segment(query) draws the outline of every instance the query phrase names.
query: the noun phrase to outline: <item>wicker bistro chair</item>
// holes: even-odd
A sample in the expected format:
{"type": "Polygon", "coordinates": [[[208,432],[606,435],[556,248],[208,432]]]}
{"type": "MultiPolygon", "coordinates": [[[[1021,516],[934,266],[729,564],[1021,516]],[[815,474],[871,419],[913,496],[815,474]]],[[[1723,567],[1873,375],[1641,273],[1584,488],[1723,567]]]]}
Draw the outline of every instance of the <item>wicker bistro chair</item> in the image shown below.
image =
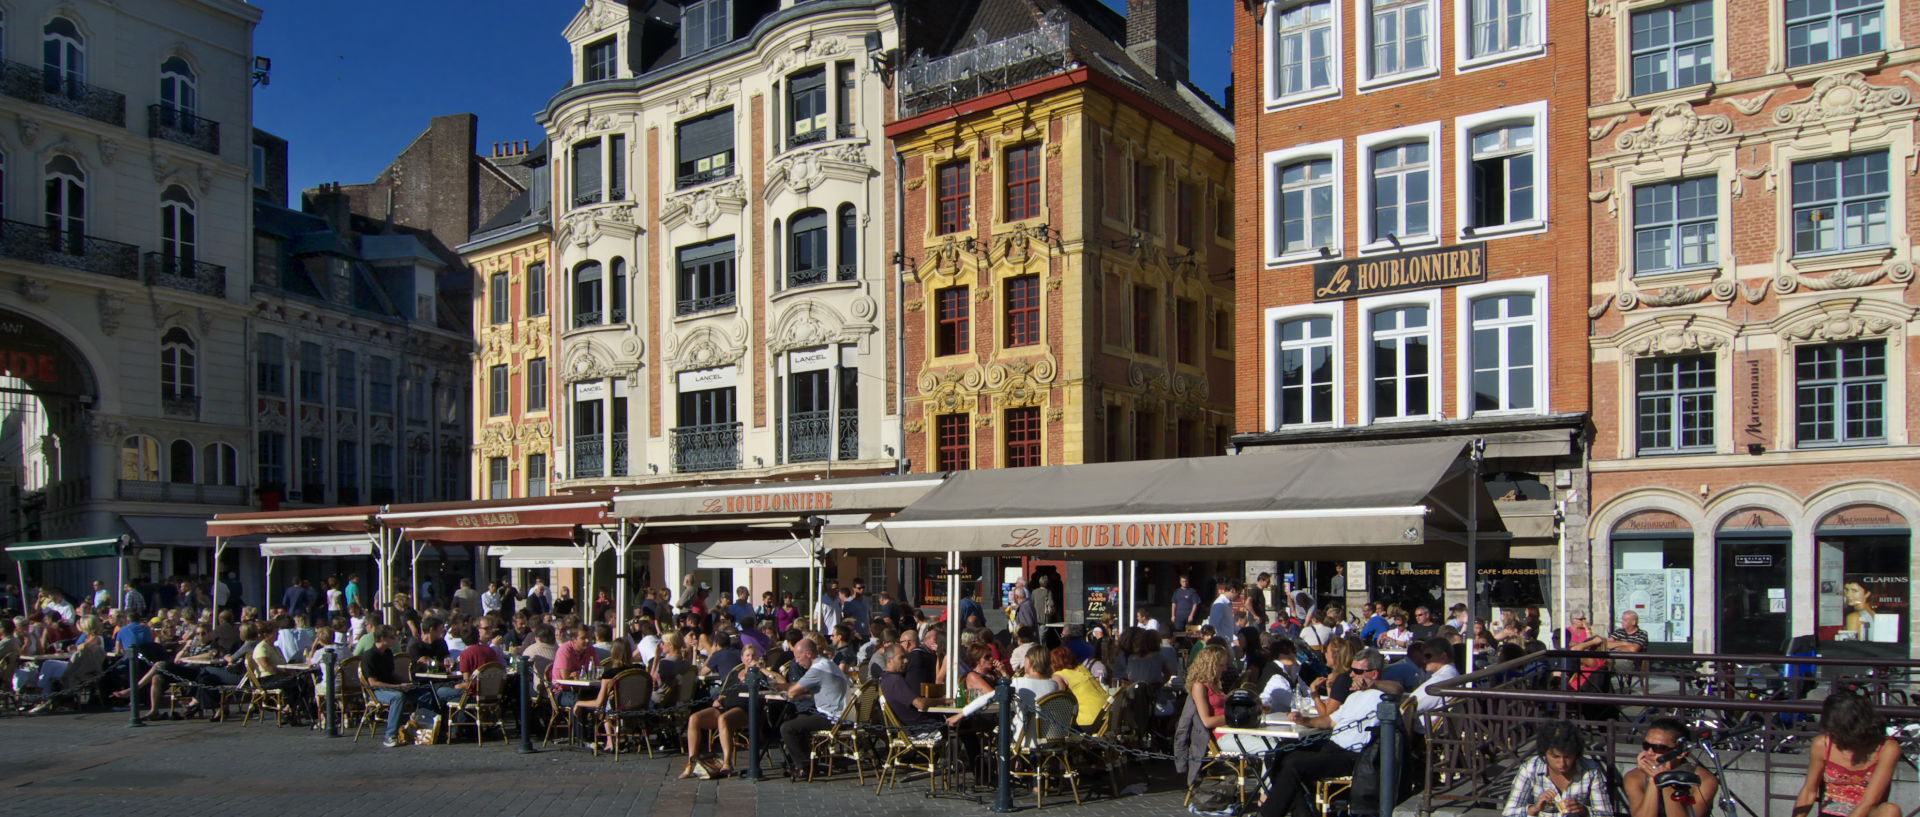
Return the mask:
{"type": "MultiPolygon", "coordinates": [[[[362,662],[355,667],[358,686],[362,691],[359,713],[354,730],[353,739],[357,742],[363,728],[383,722],[391,706],[404,704],[389,704],[380,700],[372,693],[372,689],[366,682],[367,666],[362,662]]],[[[380,727],[376,726],[370,733],[378,732],[380,727]]]]}
{"type": "Polygon", "coordinates": [[[472,726],[477,743],[483,742],[484,728],[498,727],[504,744],[507,740],[504,719],[506,679],[506,668],[498,662],[492,662],[475,669],[472,687],[462,693],[462,697],[450,707],[450,718],[448,723],[449,743],[462,726],[472,726]]]}
{"type": "Polygon", "coordinates": [[[929,774],[930,791],[938,791],[940,780],[941,755],[947,740],[944,729],[935,728],[913,731],[906,729],[882,696],[875,707],[883,718],[885,755],[876,772],[877,781],[876,795],[885,788],[891,779],[897,785],[900,769],[929,774]]]}
{"type": "Polygon", "coordinates": [[[612,678],[613,684],[608,701],[597,711],[587,715],[597,723],[597,727],[588,731],[596,756],[600,751],[600,738],[604,737],[613,748],[613,756],[618,759],[623,736],[629,734],[628,727],[637,734],[650,759],[654,754],[651,735],[655,719],[652,710],[653,679],[646,669],[637,666],[621,671],[612,678]]]}
{"type": "Polygon", "coordinates": [[[0,714],[17,714],[22,707],[22,698],[14,687],[13,678],[20,664],[18,651],[0,655],[0,714]]]}
{"type": "Polygon", "coordinates": [[[268,711],[274,711],[277,725],[285,726],[296,715],[288,686],[270,687],[250,660],[246,665],[242,686],[246,700],[246,706],[241,723],[243,727],[248,725],[257,713],[263,725],[268,711]]]}
{"type": "MultiPolygon", "coordinates": [[[[1313,792],[1315,807],[1319,815],[1331,815],[1337,811],[1351,814],[1350,799],[1354,779],[1352,775],[1321,779],[1315,782],[1313,792]],[[1349,797],[1348,801],[1340,800],[1343,795],[1349,797]]],[[[1408,694],[1400,704],[1402,737],[1401,746],[1407,746],[1410,739],[1413,719],[1418,717],[1418,699],[1408,694]]]]}
{"type": "Polygon", "coordinates": [[[872,745],[870,732],[877,723],[875,709],[880,697],[878,681],[866,681],[855,687],[841,717],[830,728],[813,732],[807,766],[809,783],[814,778],[817,762],[824,760],[831,776],[834,759],[848,759],[854,761],[857,781],[863,785],[865,762],[872,760],[878,765],[878,747],[872,745]]]}
{"type": "Polygon", "coordinates": [[[1071,692],[1059,691],[1041,697],[1035,704],[1035,711],[1025,718],[1014,748],[1015,758],[1023,761],[1026,769],[1013,771],[1014,776],[1030,777],[1036,797],[1036,809],[1042,805],[1050,772],[1055,772],[1069,783],[1076,805],[1081,802],[1078,786],[1078,772],[1072,763],[1073,743],[1073,724],[1077,716],[1078,703],[1071,692]]]}
{"type": "Polygon", "coordinates": [[[1077,744],[1082,757],[1090,763],[1104,769],[1115,797],[1119,798],[1121,787],[1121,771],[1129,760],[1129,756],[1115,746],[1132,746],[1136,744],[1139,728],[1132,720],[1132,685],[1125,685],[1114,691],[1088,733],[1094,740],[1077,744]]]}
{"type": "MultiPolygon", "coordinates": [[[[360,675],[361,656],[350,656],[338,662],[335,667],[336,689],[336,708],[342,724],[354,722],[366,704],[367,694],[360,675]]],[[[317,702],[322,706],[322,715],[325,716],[324,686],[316,691],[317,702]]]]}

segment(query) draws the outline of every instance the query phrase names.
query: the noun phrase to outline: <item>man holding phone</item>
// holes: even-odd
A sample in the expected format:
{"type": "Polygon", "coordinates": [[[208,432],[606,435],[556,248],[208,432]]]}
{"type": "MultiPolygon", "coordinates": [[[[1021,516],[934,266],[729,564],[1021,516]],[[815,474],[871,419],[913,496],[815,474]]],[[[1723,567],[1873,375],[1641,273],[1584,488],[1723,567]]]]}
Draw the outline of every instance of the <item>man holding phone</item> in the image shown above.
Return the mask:
{"type": "Polygon", "coordinates": [[[1719,782],[1713,774],[1692,763],[1688,756],[1687,728],[1680,721],[1670,718],[1661,718],[1652,722],[1647,729],[1635,767],[1625,774],[1623,787],[1628,801],[1630,817],[1705,817],[1711,812],[1719,782]],[[1664,792],[1656,782],[1661,774],[1671,771],[1691,772],[1699,778],[1699,784],[1682,787],[1670,787],[1664,792]]]}

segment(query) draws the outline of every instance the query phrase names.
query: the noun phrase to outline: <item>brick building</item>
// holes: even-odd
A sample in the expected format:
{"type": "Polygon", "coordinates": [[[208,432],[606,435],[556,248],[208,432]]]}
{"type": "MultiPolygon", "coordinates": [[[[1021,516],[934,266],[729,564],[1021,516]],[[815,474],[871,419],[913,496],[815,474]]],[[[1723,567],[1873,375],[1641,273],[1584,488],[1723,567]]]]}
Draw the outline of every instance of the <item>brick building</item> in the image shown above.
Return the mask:
{"type": "MultiPolygon", "coordinates": [[[[1577,611],[1587,600],[1580,502],[1588,389],[1583,314],[1587,304],[1586,151],[1586,4],[1539,0],[1490,4],[1451,0],[1312,0],[1235,4],[1236,262],[1237,448],[1247,455],[1284,446],[1357,446],[1410,438],[1482,439],[1486,444],[1483,476],[1512,540],[1482,548],[1480,613],[1517,608],[1557,618],[1562,597],[1577,611]]],[[[1464,601],[1469,577],[1457,548],[1422,562],[1346,562],[1349,604],[1371,596],[1408,605],[1464,601]]],[[[1325,593],[1333,563],[1280,563],[1325,593]]]]}
{"type": "Polygon", "coordinates": [[[1912,174],[1917,112],[1911,63],[1920,59],[1920,16],[1899,2],[1859,2],[1795,17],[1801,4],[1740,0],[1646,3],[1592,2],[1589,210],[1594,284],[1587,311],[1592,327],[1594,406],[1592,545],[1597,613],[1636,611],[1660,649],[1770,654],[1793,636],[1815,636],[1823,653],[1911,657],[1916,642],[1909,590],[1915,572],[1909,528],[1920,511],[1920,458],[1913,447],[1917,387],[1908,339],[1916,334],[1912,227],[1920,192],[1912,174]]]}
{"type": "MultiPolygon", "coordinates": [[[[1233,374],[1229,327],[1232,304],[1231,168],[1233,128],[1224,113],[1186,81],[1188,3],[1183,0],[1133,0],[1125,17],[1096,2],[981,0],[903,10],[903,32],[916,46],[899,75],[899,118],[886,128],[900,158],[905,190],[899,224],[905,403],[905,453],[916,472],[1089,463],[1220,453],[1230,432],[1233,374]]],[[[979,570],[996,583],[1008,576],[1054,572],[1063,610],[1079,610],[1082,587],[1114,583],[1116,564],[1013,557],[979,570]]],[[[936,557],[904,572],[920,581],[908,594],[924,601],[940,597],[936,557]]],[[[1159,577],[1171,592],[1171,572],[1159,577]]]]}

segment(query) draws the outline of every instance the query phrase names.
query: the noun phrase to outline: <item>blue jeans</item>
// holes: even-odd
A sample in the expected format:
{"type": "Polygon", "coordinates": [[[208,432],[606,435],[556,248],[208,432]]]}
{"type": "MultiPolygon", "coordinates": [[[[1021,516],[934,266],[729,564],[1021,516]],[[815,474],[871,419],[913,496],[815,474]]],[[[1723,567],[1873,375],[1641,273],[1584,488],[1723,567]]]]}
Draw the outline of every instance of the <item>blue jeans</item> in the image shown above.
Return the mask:
{"type": "Polygon", "coordinates": [[[381,688],[371,690],[376,700],[388,706],[385,736],[385,740],[397,740],[404,713],[405,690],[401,689],[381,688]]]}

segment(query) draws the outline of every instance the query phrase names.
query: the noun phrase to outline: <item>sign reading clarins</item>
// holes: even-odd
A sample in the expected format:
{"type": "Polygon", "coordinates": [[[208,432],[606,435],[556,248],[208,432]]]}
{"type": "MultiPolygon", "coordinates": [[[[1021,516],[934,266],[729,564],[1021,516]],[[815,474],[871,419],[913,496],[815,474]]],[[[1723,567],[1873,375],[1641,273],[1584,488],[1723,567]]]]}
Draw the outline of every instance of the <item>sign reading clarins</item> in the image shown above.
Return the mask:
{"type": "Polygon", "coordinates": [[[1313,269],[1314,301],[1329,301],[1482,281],[1487,275],[1484,242],[1478,242],[1362,259],[1345,260],[1316,264],[1313,269]]]}

